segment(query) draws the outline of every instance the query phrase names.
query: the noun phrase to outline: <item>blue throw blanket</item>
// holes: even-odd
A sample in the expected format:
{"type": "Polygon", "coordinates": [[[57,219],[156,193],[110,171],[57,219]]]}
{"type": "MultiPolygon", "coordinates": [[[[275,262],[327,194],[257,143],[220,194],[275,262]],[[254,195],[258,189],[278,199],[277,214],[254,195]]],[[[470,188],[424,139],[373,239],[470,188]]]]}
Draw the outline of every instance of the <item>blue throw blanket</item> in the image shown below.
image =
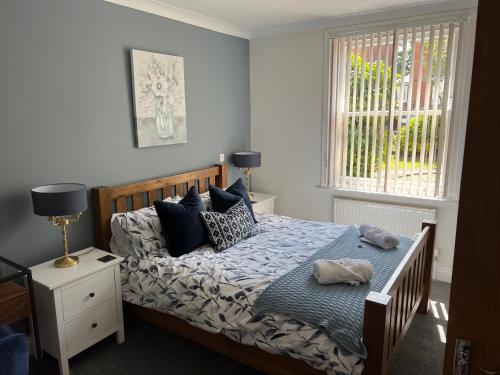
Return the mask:
{"type": "Polygon", "coordinates": [[[341,236],[318,251],[303,263],[270,284],[259,297],[253,307],[253,311],[258,315],[269,313],[283,314],[321,328],[341,349],[355,354],[364,359],[367,357],[366,349],[362,341],[364,313],[364,302],[370,291],[380,292],[384,287],[413,244],[413,240],[403,237],[399,237],[400,243],[398,247],[388,250],[384,250],[377,247],[360,241],[360,234],[356,226],[350,226],[341,236]],[[319,259],[338,259],[341,258],[365,259],[371,262],[374,270],[374,276],[369,283],[358,286],[353,286],[345,284],[322,285],[317,282],[313,275],[313,262],[319,259]]]}

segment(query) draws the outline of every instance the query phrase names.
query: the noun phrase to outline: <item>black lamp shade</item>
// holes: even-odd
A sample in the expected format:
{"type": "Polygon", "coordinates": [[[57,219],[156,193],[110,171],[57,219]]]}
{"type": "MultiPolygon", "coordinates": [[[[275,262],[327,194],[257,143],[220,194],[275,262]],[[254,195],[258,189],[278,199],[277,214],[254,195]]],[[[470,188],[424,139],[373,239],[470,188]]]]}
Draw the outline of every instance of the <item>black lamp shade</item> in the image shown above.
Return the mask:
{"type": "Polygon", "coordinates": [[[252,151],[247,151],[243,152],[237,152],[233,154],[233,163],[236,167],[243,168],[253,168],[261,166],[261,153],[252,151]]]}
{"type": "Polygon", "coordinates": [[[87,188],[84,184],[68,183],[58,183],[60,184],[45,185],[34,188],[31,191],[34,214],[42,216],[62,216],[73,215],[87,210],[87,188]]]}

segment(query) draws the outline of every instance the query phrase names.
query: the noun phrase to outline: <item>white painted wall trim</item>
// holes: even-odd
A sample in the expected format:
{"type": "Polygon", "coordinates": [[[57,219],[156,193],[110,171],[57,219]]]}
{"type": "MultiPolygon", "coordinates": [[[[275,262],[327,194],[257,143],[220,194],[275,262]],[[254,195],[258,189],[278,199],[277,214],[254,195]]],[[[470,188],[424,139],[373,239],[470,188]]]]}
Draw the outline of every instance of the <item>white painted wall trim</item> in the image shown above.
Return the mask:
{"type": "Polygon", "coordinates": [[[354,17],[350,25],[329,28],[326,32],[328,38],[333,38],[370,32],[375,33],[379,31],[385,31],[388,29],[394,29],[414,26],[418,26],[424,24],[466,21],[464,22],[470,21],[473,17],[475,8],[470,8],[466,9],[462,9],[416,15],[408,15],[395,18],[387,18],[377,21],[367,23],[357,21],[354,17]]]}
{"type": "Polygon", "coordinates": [[[103,0],[103,1],[131,8],[148,13],[171,19],[189,24],[221,33],[246,39],[250,39],[250,33],[249,31],[232,24],[209,17],[205,16],[201,14],[166,4],[153,0],[103,0]]]}
{"type": "Polygon", "coordinates": [[[119,5],[204,28],[210,30],[246,39],[256,39],[307,31],[322,30],[329,28],[350,24],[355,20],[361,23],[370,22],[382,18],[397,18],[403,15],[408,15],[432,14],[453,9],[465,9],[477,6],[477,0],[434,0],[424,1],[417,4],[412,4],[354,13],[340,16],[317,18],[305,21],[257,29],[246,28],[174,6],[154,0],[103,0],[103,1],[119,5]]]}
{"type": "Polygon", "coordinates": [[[471,10],[472,16],[470,22],[463,22],[463,27],[462,34],[459,38],[459,51],[456,70],[453,109],[450,121],[453,125],[450,129],[449,140],[449,146],[447,152],[447,159],[452,161],[446,164],[446,177],[444,190],[447,194],[448,198],[458,200],[459,198],[463,159],[463,155],[465,144],[466,133],[470,92],[475,43],[475,35],[477,14],[477,10],[471,10]]]}
{"type": "Polygon", "coordinates": [[[442,12],[448,12],[451,10],[465,10],[473,8],[477,8],[477,0],[430,0],[415,4],[397,6],[363,12],[359,12],[335,17],[324,17],[302,22],[293,23],[255,30],[251,30],[251,39],[256,39],[303,32],[328,29],[350,25],[376,22],[381,20],[394,19],[410,15],[417,16],[442,12]]]}
{"type": "Polygon", "coordinates": [[[447,267],[439,266],[439,264],[435,264],[435,272],[433,276],[434,281],[435,280],[451,283],[452,277],[452,269],[447,267]]]}
{"type": "Polygon", "coordinates": [[[318,186],[317,189],[331,192],[333,196],[340,198],[357,200],[370,201],[388,204],[404,205],[408,206],[431,208],[436,209],[458,204],[458,200],[452,199],[425,198],[419,197],[412,197],[379,192],[372,192],[333,188],[326,188],[318,186]]]}

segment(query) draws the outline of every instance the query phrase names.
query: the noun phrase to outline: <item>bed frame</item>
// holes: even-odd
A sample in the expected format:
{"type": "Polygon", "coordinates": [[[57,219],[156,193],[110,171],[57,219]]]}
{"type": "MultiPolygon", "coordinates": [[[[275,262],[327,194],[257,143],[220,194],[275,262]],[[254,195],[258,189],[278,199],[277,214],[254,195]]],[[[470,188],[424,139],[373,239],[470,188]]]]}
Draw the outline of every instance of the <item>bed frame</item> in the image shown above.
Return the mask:
{"type": "MultiPolygon", "coordinates": [[[[390,362],[393,354],[403,339],[416,312],[426,314],[428,310],[431,279],[431,273],[436,223],[424,222],[420,233],[414,244],[385,287],[380,293],[370,292],[365,301],[364,324],[363,335],[368,354],[363,373],[373,375],[384,375],[388,373],[390,362]]],[[[218,165],[211,167],[181,174],[112,187],[97,187],[92,189],[93,209],[95,221],[95,231],[96,247],[109,251],[109,243],[111,238],[110,219],[113,212],[125,212],[152,205],[154,201],[177,195],[183,196],[191,186],[197,186],[200,193],[207,191],[208,183],[221,187],[227,187],[227,165],[218,165]]],[[[271,375],[319,375],[324,373],[313,368],[300,360],[269,353],[254,347],[237,343],[220,334],[213,334],[193,326],[183,320],[165,313],[126,303],[126,309],[129,313],[228,356],[252,367],[271,375]]]]}

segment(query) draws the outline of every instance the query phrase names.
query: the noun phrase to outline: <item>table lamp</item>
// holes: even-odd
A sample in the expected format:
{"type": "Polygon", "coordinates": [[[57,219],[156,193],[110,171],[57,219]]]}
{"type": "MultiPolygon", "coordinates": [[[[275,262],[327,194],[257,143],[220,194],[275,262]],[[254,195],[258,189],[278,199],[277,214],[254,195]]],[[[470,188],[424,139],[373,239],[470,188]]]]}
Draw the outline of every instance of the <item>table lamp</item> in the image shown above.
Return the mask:
{"type": "Polygon", "coordinates": [[[60,183],[58,184],[44,185],[32,189],[31,192],[34,212],[36,215],[48,217],[48,221],[55,226],[61,226],[62,232],[64,251],[64,257],[60,258],[55,261],[55,266],[59,268],[63,268],[76,266],[79,261],[78,256],[68,256],[67,235],[67,225],[78,221],[82,213],[87,210],[87,188],[84,184],[68,183],[60,183]]]}
{"type": "Polygon", "coordinates": [[[252,173],[252,169],[261,166],[261,153],[252,151],[245,151],[243,152],[237,152],[233,154],[233,163],[236,167],[245,169],[244,172],[246,176],[246,181],[247,191],[250,192],[250,178],[252,173]]]}

